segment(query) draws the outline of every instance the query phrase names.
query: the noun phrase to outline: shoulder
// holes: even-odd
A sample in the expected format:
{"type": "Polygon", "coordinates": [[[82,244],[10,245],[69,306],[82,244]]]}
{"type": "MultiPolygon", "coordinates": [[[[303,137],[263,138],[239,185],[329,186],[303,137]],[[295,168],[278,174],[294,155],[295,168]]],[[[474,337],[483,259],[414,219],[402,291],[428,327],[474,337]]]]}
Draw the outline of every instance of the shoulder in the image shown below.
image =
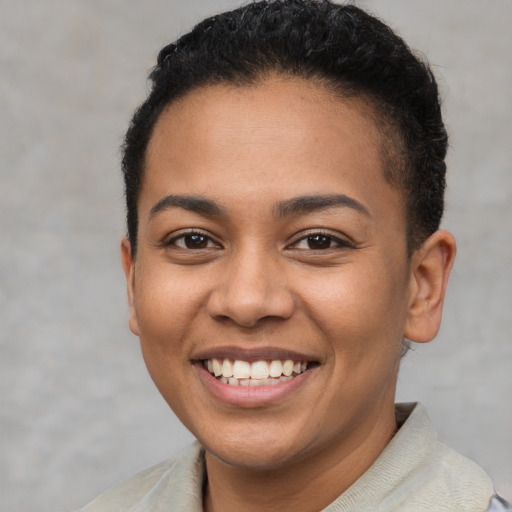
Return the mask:
{"type": "Polygon", "coordinates": [[[425,463],[425,467],[422,472],[424,477],[421,492],[422,499],[429,495],[436,503],[444,503],[445,511],[464,512],[477,512],[486,510],[494,493],[493,483],[488,475],[478,464],[445,445],[439,441],[425,463]]]}
{"type": "Polygon", "coordinates": [[[488,475],[478,464],[437,440],[426,411],[419,403],[413,410],[405,425],[408,432],[416,434],[416,441],[424,436],[428,444],[428,448],[424,450],[422,458],[417,459],[418,464],[407,477],[408,485],[413,486],[418,477],[416,490],[410,494],[407,505],[407,510],[431,510],[432,504],[439,504],[439,510],[458,512],[482,512],[486,510],[494,493],[493,483],[488,475]]]}
{"type": "Polygon", "coordinates": [[[115,485],[108,489],[78,512],[106,512],[128,510],[150,492],[153,487],[161,480],[163,476],[171,470],[175,464],[177,458],[172,458],[140,472],[115,485]]]}
{"type": "Polygon", "coordinates": [[[383,512],[484,512],[489,506],[494,495],[493,484],[485,471],[472,461],[438,441],[435,431],[425,410],[421,404],[398,404],[396,411],[396,416],[399,429],[392,440],[370,468],[326,510],[330,512],[340,511],[367,512],[378,510],[383,512]]]}
{"type": "Polygon", "coordinates": [[[132,476],[108,489],[87,505],[76,512],[113,512],[157,510],[158,503],[179,503],[182,499],[182,494],[187,493],[192,496],[196,490],[201,490],[203,461],[201,448],[196,441],[177,457],[169,459],[142,471],[132,476]]]}

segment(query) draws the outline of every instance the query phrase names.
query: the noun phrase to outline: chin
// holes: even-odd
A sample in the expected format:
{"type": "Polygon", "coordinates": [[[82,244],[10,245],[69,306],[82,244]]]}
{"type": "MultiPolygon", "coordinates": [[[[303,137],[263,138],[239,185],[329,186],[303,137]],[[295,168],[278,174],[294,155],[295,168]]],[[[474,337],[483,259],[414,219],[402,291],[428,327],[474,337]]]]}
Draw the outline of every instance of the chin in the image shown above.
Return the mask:
{"type": "Polygon", "coordinates": [[[302,458],[308,444],[305,440],[292,433],[287,433],[286,429],[277,426],[272,429],[259,428],[255,431],[242,427],[235,432],[228,432],[219,429],[220,435],[209,435],[198,437],[206,452],[227,465],[249,470],[264,471],[276,470],[289,465],[302,458]]]}
{"type": "Polygon", "coordinates": [[[266,442],[263,447],[260,443],[239,445],[235,443],[228,446],[219,448],[215,447],[212,449],[205,447],[207,454],[211,455],[226,465],[253,471],[274,471],[288,466],[300,458],[292,447],[269,447],[266,442]]]}

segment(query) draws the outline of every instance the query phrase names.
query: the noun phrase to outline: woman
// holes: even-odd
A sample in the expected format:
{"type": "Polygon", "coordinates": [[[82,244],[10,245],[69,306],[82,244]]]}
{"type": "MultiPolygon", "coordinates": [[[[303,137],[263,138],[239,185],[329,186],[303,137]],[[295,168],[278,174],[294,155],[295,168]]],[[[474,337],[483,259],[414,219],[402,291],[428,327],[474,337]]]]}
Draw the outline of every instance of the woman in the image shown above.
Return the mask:
{"type": "Polygon", "coordinates": [[[308,0],[258,2],[208,19],[160,52],[149,97],[137,111],[126,136],[123,161],[127,204],[128,236],[122,242],[122,261],[127,279],[131,330],[139,337],[150,376],[173,410],[198,441],[178,458],[142,472],[100,496],[85,511],[136,510],[229,511],[233,510],[458,511],[511,510],[494,492],[488,476],[477,465],[438,442],[424,409],[418,404],[394,404],[399,363],[410,341],[429,342],[438,332],[445,290],[457,247],[451,233],[438,229],[443,210],[447,138],[440,112],[437,85],[430,71],[387,26],[358,8],[308,0]]]}

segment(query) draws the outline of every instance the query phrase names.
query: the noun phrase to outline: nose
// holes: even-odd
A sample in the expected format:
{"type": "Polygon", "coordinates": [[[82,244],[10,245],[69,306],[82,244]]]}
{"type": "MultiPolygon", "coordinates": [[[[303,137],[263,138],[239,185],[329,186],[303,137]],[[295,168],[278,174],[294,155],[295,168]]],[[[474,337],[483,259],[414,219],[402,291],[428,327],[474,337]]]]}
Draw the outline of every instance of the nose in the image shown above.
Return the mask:
{"type": "Polygon", "coordinates": [[[279,256],[271,256],[264,251],[253,247],[240,251],[230,260],[226,261],[222,277],[209,296],[207,308],[210,317],[221,321],[230,320],[240,326],[248,328],[254,327],[269,319],[287,319],[293,314],[295,303],[284,273],[277,260],[279,256]]]}

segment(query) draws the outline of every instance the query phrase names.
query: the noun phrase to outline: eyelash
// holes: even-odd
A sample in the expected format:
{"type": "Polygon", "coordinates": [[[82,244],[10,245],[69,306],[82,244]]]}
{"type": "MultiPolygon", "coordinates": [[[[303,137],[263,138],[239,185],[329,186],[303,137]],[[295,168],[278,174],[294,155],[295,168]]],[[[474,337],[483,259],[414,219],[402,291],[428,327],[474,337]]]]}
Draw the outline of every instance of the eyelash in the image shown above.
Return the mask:
{"type": "MultiPolygon", "coordinates": [[[[286,247],[288,249],[296,249],[306,251],[323,251],[347,248],[354,248],[353,244],[330,233],[323,231],[314,230],[314,231],[300,233],[297,239],[286,247]],[[310,242],[314,242],[315,238],[328,244],[328,247],[311,247],[310,242]],[[301,242],[307,243],[309,247],[298,247],[301,242]]],[[[216,248],[222,248],[220,244],[213,239],[208,233],[198,230],[193,230],[180,233],[167,240],[163,244],[165,247],[174,246],[184,250],[196,250],[216,248]],[[205,245],[193,247],[187,246],[186,238],[200,237],[205,245]],[[183,245],[176,243],[181,240],[183,241],[183,245]]]]}
{"type": "Polygon", "coordinates": [[[324,251],[348,248],[354,248],[353,244],[346,240],[336,236],[331,233],[319,230],[313,230],[309,232],[298,234],[299,238],[287,247],[308,251],[324,251]],[[323,238],[329,245],[328,247],[316,248],[311,247],[308,243],[315,238],[323,238]],[[298,246],[300,242],[306,242],[309,246],[306,248],[299,248],[298,246]]]}
{"type": "Polygon", "coordinates": [[[180,233],[167,240],[165,240],[163,244],[165,247],[174,246],[184,250],[193,250],[208,249],[212,248],[212,244],[217,248],[221,247],[210,235],[205,232],[198,230],[192,230],[180,233]],[[185,240],[194,236],[198,237],[202,237],[206,243],[206,247],[187,247],[185,240]],[[179,245],[177,242],[180,240],[183,240],[183,245],[179,245]]]}

